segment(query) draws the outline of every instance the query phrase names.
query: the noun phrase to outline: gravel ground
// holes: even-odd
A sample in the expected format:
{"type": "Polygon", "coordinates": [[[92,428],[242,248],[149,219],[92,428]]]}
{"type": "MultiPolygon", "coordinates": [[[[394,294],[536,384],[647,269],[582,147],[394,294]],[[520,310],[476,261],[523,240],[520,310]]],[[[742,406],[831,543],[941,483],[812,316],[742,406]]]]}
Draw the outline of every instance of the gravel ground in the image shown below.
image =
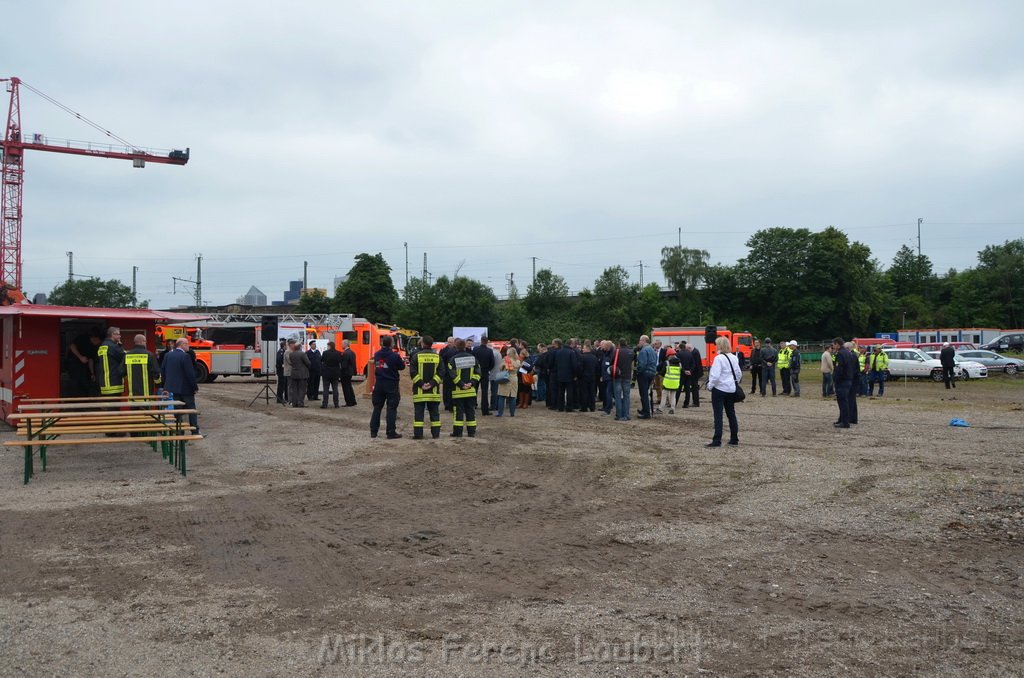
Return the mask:
{"type": "Polygon", "coordinates": [[[993,377],[949,392],[932,383],[891,384],[884,398],[860,401],[861,423],[849,431],[831,428],[837,409],[806,382],[802,399],[750,397],[740,408],[741,446],[706,450],[711,428],[710,403],[648,421],[616,422],[592,413],[555,413],[534,405],[511,418],[481,417],[478,439],[443,439],[411,441],[411,403],[401,403],[402,441],[368,438],[368,400],[353,408],[300,410],[250,401],[261,385],[232,379],[204,386],[198,398],[207,439],[190,447],[188,478],[183,478],[144,445],[50,451],[50,468],[22,486],[20,453],[8,450],[0,460],[0,675],[550,675],[1020,675],[1024,666],[1023,598],[1024,484],[1021,468],[1024,378],[993,377]],[[971,429],[947,426],[953,416],[971,421],[971,429]]]}

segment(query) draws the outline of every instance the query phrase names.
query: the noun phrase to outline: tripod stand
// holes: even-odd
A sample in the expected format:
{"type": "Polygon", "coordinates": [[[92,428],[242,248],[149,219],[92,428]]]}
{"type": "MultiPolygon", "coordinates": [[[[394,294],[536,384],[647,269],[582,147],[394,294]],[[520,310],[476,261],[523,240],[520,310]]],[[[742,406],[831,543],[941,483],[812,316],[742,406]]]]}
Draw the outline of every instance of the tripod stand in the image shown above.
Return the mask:
{"type": "Polygon", "coordinates": [[[270,384],[268,372],[264,372],[264,377],[265,379],[264,384],[260,391],[246,407],[250,407],[259,399],[263,397],[266,405],[269,405],[272,396],[277,402],[277,394],[270,384]]]}

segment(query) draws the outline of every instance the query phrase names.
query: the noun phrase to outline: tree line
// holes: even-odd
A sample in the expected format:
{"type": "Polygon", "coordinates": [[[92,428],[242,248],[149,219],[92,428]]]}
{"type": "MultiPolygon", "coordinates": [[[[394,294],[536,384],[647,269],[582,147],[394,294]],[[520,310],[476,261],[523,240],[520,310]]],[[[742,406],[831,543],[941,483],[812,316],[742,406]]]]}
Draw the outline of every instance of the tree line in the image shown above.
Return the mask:
{"type": "Polygon", "coordinates": [[[454,326],[487,326],[494,336],[548,340],[554,336],[635,337],[657,326],[718,324],[753,331],[757,336],[774,335],[812,339],[861,336],[908,327],[984,327],[1015,328],[1024,325],[1024,238],[984,247],[973,268],[936,273],[929,258],[903,246],[886,268],[872,256],[871,249],[832,226],[819,232],[781,227],[759,230],[746,241],[747,255],[732,265],[710,264],[708,251],[676,246],[661,249],[661,267],[671,292],[667,295],[655,282],[641,287],[622,266],[607,267],[588,288],[571,297],[566,280],[549,269],[540,269],[523,296],[513,287],[507,300],[498,301],[492,289],[472,278],[443,276],[432,282],[413,278],[400,296],[391,281],[391,269],[381,255],[360,254],[334,299],[303,297],[298,310],[346,312],[445,338],[454,326]]]}

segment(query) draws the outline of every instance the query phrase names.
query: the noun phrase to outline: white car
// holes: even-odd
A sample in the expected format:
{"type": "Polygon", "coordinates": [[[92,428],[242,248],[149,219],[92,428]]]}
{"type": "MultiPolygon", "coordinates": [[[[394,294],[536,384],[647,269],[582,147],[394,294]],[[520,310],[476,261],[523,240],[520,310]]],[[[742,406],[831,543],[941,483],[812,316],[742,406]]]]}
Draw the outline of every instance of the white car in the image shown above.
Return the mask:
{"type": "MultiPolygon", "coordinates": [[[[936,381],[942,381],[942,366],[939,360],[931,358],[918,348],[883,348],[883,352],[889,357],[889,372],[892,377],[930,378],[936,381]]],[[[959,377],[958,370],[954,369],[954,375],[959,377]]]]}
{"type": "MultiPolygon", "coordinates": [[[[963,372],[957,374],[958,378],[967,379],[975,379],[986,378],[988,375],[988,369],[984,364],[969,359],[955,353],[954,358],[955,365],[963,372]]],[[[927,355],[938,360],[940,351],[928,351],[927,355]]]]}

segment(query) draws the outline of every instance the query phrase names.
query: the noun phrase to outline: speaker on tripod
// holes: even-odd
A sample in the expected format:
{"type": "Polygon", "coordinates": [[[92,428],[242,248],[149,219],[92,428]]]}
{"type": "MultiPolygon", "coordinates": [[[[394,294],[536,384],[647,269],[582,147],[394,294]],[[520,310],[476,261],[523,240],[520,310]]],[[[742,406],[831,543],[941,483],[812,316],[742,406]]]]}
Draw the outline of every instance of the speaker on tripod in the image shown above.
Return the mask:
{"type": "Polygon", "coordinates": [[[278,330],[278,316],[266,315],[261,317],[260,330],[260,345],[262,361],[262,371],[264,378],[264,386],[248,405],[249,407],[262,397],[268,406],[272,397],[277,401],[278,395],[270,385],[269,374],[272,366],[276,367],[276,349],[278,330]]]}

